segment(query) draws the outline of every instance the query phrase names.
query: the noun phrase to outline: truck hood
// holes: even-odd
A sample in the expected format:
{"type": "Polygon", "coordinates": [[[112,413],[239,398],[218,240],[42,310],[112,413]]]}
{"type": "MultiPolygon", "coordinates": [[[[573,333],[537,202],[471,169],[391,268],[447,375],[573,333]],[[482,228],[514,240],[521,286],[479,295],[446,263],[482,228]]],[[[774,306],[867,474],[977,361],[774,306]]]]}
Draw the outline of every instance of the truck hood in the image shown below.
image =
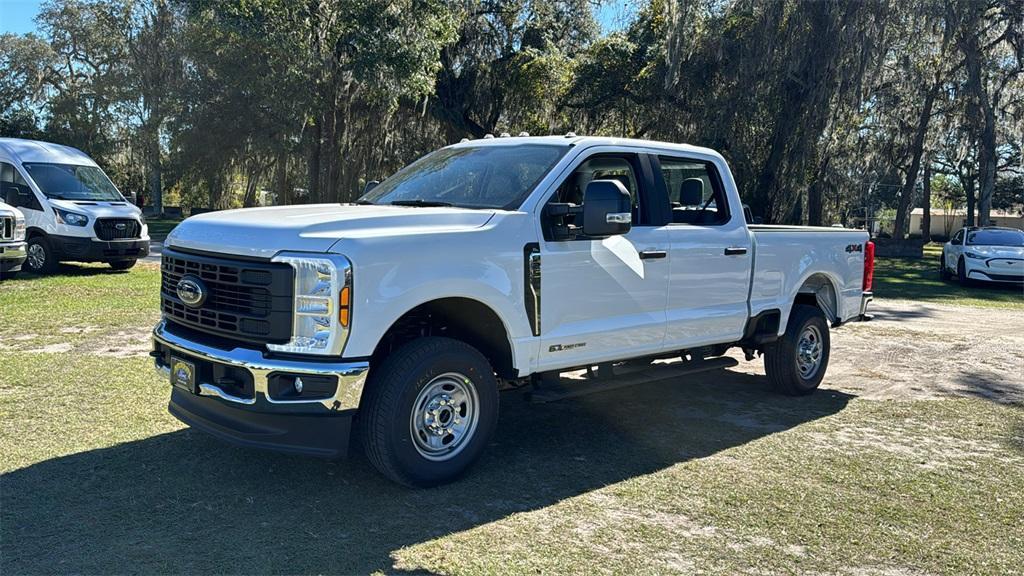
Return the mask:
{"type": "Polygon", "coordinates": [[[344,238],[360,238],[455,231],[478,228],[486,224],[494,215],[494,211],[439,207],[410,207],[363,205],[322,204],[279,207],[250,208],[213,212],[190,217],[176,227],[167,238],[166,244],[174,247],[268,259],[280,251],[328,252],[335,243],[344,238]]]}
{"type": "Polygon", "coordinates": [[[85,201],[50,199],[49,203],[54,206],[68,211],[86,215],[92,219],[101,218],[130,218],[137,217],[141,212],[139,208],[127,202],[89,201],[85,201]]]}

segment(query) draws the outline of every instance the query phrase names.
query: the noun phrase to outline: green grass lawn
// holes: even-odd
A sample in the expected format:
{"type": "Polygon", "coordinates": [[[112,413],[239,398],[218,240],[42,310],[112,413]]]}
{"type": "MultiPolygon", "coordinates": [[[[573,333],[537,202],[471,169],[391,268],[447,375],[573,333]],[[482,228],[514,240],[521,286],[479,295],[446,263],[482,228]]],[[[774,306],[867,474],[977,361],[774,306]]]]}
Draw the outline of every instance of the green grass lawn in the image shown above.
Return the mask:
{"type": "Polygon", "coordinates": [[[176,219],[147,219],[147,224],[149,228],[149,232],[150,236],[153,240],[162,242],[166,237],[182,220],[176,219]]]}
{"type": "Polygon", "coordinates": [[[930,244],[925,246],[925,255],[924,259],[898,258],[877,258],[874,282],[875,297],[936,302],[959,305],[1024,309],[1024,287],[1019,284],[994,285],[979,283],[975,283],[967,287],[960,286],[955,278],[945,282],[940,278],[938,265],[941,256],[942,244],[930,244]]]}
{"type": "Polygon", "coordinates": [[[484,458],[463,481],[433,490],[408,490],[383,481],[360,456],[337,463],[234,448],[182,426],[165,411],[170,388],[145,355],[147,330],[157,321],[158,268],[148,265],[120,274],[99,266],[68,268],[65,275],[43,278],[23,276],[0,286],[0,573],[299,573],[592,574],[655,573],[1006,574],[1022,570],[1024,556],[1024,410],[976,398],[910,401],[869,401],[832,390],[797,399],[771,394],[761,378],[733,372],[683,383],[658,382],[553,404],[529,405],[517,391],[503,394],[499,429],[484,458]]]}

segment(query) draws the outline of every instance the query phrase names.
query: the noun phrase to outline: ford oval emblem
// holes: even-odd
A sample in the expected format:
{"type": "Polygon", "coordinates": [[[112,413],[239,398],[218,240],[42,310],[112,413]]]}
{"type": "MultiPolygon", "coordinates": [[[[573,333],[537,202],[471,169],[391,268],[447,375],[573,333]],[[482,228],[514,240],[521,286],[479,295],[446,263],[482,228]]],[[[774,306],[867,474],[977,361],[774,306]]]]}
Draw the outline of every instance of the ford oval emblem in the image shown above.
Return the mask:
{"type": "Polygon", "coordinates": [[[204,302],[207,296],[207,291],[205,286],[201,280],[194,276],[188,275],[181,278],[176,285],[176,293],[179,299],[185,304],[190,307],[196,308],[201,306],[204,302]]]}

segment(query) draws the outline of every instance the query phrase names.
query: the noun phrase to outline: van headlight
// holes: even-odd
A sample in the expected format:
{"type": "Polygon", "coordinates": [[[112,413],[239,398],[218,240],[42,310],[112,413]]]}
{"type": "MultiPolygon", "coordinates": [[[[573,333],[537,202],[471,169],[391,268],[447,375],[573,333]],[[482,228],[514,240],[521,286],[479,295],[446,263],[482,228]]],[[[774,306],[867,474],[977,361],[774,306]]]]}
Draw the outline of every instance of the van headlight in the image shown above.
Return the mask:
{"type": "Polygon", "coordinates": [[[271,260],[289,264],[294,270],[293,318],[292,337],[287,344],[267,344],[268,350],[280,352],[337,356],[341,355],[348,337],[351,322],[352,286],[352,267],[349,259],[339,255],[312,255],[297,253],[280,253],[271,260]]]}
{"type": "Polygon", "coordinates": [[[88,221],[88,217],[84,215],[56,208],[55,209],[57,223],[80,227],[85,226],[88,221]]]}
{"type": "Polygon", "coordinates": [[[19,216],[15,220],[15,226],[13,234],[13,241],[24,241],[26,237],[26,223],[24,217],[19,216]]]}

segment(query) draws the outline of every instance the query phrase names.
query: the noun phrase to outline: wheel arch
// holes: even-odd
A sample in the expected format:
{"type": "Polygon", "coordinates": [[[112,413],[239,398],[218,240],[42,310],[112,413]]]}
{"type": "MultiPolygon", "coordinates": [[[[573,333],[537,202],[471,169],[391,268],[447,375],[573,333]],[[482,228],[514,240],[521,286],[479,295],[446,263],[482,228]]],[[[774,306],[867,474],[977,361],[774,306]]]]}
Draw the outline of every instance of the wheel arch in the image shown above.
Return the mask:
{"type": "MultiPolygon", "coordinates": [[[[792,311],[792,306],[803,304],[817,307],[831,324],[839,322],[842,317],[839,307],[839,295],[836,280],[824,272],[814,272],[806,277],[800,284],[792,300],[790,315],[792,311]]],[[[788,313],[780,324],[780,334],[784,333],[788,319],[788,313]]]]}
{"type": "Polygon", "coordinates": [[[502,318],[491,306],[477,299],[462,296],[438,298],[417,304],[399,316],[387,329],[377,343],[371,357],[371,365],[379,364],[389,353],[405,343],[421,336],[443,336],[462,341],[474,347],[488,359],[498,376],[511,379],[518,376],[515,365],[513,345],[509,330],[502,318]]]}

